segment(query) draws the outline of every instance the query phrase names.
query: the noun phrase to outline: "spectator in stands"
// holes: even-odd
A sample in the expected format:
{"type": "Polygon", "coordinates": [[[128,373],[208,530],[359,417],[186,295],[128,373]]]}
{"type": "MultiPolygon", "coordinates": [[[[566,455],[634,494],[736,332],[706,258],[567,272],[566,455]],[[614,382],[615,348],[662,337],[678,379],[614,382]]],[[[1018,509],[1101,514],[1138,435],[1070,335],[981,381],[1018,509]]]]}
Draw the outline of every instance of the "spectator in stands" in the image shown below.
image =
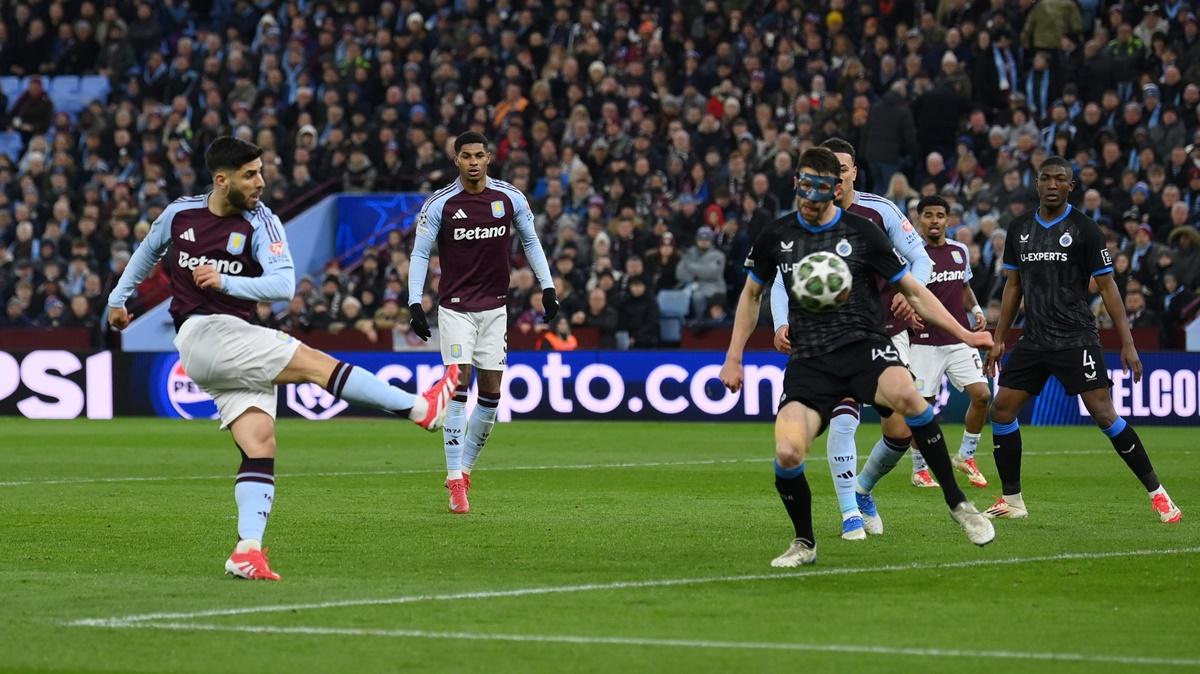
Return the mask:
{"type": "Polygon", "coordinates": [[[649,293],[646,279],[639,275],[628,279],[628,293],[622,297],[619,305],[619,329],[628,333],[629,344],[630,348],[652,348],[657,346],[659,341],[659,313],[657,303],[649,293]]]}
{"type": "Polygon", "coordinates": [[[12,124],[16,130],[20,132],[25,142],[29,143],[33,136],[43,134],[49,129],[54,113],[54,105],[45,89],[41,76],[35,75],[30,79],[28,89],[18,98],[11,111],[12,124]]]}
{"type": "Polygon", "coordinates": [[[545,320],[545,312],[540,293],[535,293],[529,296],[529,308],[516,319],[515,326],[520,333],[524,334],[537,334],[549,328],[545,320]]]}
{"type": "Polygon", "coordinates": [[[726,293],[725,276],[725,255],[713,246],[715,234],[709,227],[703,226],[696,233],[695,244],[684,253],[677,266],[678,279],[691,291],[693,315],[701,314],[708,298],[716,294],[726,293]]]}
{"type": "Polygon", "coordinates": [[[578,348],[578,339],[571,333],[571,323],[566,316],[560,313],[553,321],[549,329],[543,332],[536,343],[535,349],[540,350],[571,351],[578,348]]]}
{"type": "Polygon", "coordinates": [[[1159,321],[1157,313],[1148,308],[1144,293],[1139,290],[1130,290],[1125,297],[1125,307],[1130,327],[1136,328],[1143,327],[1159,327],[1159,321]]]}
{"type": "Polygon", "coordinates": [[[1156,261],[1163,253],[1168,252],[1163,245],[1153,241],[1153,231],[1150,225],[1144,223],[1139,225],[1133,237],[1133,242],[1123,251],[1130,257],[1130,266],[1134,276],[1138,278],[1142,283],[1146,283],[1148,278],[1152,275],[1156,261]]]}
{"type": "Polygon", "coordinates": [[[599,347],[605,349],[612,349],[616,347],[616,339],[615,335],[619,322],[618,314],[608,303],[607,296],[601,288],[594,288],[588,294],[588,301],[586,310],[578,311],[571,317],[571,325],[595,329],[599,335],[599,347]]]}
{"type": "Polygon", "coordinates": [[[14,328],[25,328],[33,326],[33,320],[26,315],[25,307],[22,302],[17,296],[10,298],[6,305],[6,312],[1,323],[3,327],[14,328]]]}

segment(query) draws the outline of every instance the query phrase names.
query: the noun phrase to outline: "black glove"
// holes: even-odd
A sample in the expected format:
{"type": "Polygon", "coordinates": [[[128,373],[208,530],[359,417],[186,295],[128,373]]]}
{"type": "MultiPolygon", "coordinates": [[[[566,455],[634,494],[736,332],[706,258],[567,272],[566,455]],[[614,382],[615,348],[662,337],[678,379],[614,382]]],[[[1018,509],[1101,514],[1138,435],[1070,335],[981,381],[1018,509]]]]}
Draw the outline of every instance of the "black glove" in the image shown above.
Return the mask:
{"type": "Polygon", "coordinates": [[[423,341],[427,341],[432,337],[432,332],[426,315],[420,303],[410,305],[410,325],[414,333],[420,337],[423,341]]]}
{"type": "Polygon", "coordinates": [[[555,288],[548,288],[542,290],[542,299],[544,307],[544,319],[547,324],[558,314],[558,302],[556,296],[555,288]]]}

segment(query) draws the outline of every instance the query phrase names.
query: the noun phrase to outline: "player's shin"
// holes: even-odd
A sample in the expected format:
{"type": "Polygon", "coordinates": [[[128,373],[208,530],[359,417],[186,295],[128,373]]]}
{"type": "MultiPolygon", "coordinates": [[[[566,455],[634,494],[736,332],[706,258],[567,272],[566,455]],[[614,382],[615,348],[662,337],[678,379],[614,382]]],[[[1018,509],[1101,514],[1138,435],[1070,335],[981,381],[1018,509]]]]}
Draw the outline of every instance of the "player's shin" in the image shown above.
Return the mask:
{"type": "Polygon", "coordinates": [[[855,495],[857,452],[855,441],[855,434],[859,424],[859,413],[856,403],[842,401],[833,411],[829,424],[827,446],[828,459],[840,510],[844,520],[860,515],[855,495]]]}
{"type": "Polygon", "coordinates": [[[912,432],[916,445],[921,451],[929,469],[940,483],[945,501],[951,509],[967,499],[956,483],[946,444],[944,433],[934,418],[933,407],[927,404],[924,411],[916,415],[906,417],[906,421],[912,432]]]}
{"type": "Polygon", "coordinates": [[[873,447],[867,460],[859,474],[856,481],[856,492],[863,494],[869,494],[881,478],[886,475],[894,469],[910,446],[913,437],[893,438],[884,436],[879,439],[873,447]]]}
{"type": "Polygon", "coordinates": [[[811,505],[811,491],[805,475],[804,462],[790,468],[784,468],[777,460],[774,464],[775,478],[775,486],[794,528],[795,538],[806,541],[810,544],[815,543],[813,531],[811,505]]]}
{"type": "Polygon", "coordinates": [[[459,387],[448,406],[448,411],[443,427],[444,449],[447,471],[447,480],[453,480],[462,478],[462,461],[464,450],[464,441],[465,409],[467,398],[467,391],[466,387],[459,387]]]}
{"type": "Polygon", "coordinates": [[[274,458],[248,458],[243,451],[243,458],[235,482],[235,499],[238,510],[238,540],[262,541],[272,507],[275,491],[274,458]]]}
{"type": "Polygon", "coordinates": [[[1116,421],[1108,427],[1100,429],[1109,438],[1118,454],[1134,474],[1142,483],[1148,492],[1158,490],[1161,486],[1143,444],[1134,429],[1121,417],[1117,417],[1116,421]]]}
{"type": "Polygon", "coordinates": [[[474,467],[494,427],[498,403],[500,398],[500,392],[488,392],[480,391],[477,398],[477,403],[468,422],[465,435],[466,440],[461,465],[463,471],[469,473],[474,467]]]}
{"type": "Polygon", "coordinates": [[[1008,423],[1000,423],[993,420],[992,426],[994,449],[994,456],[998,473],[1002,484],[1002,493],[1007,501],[1009,496],[1016,496],[1020,502],[1021,484],[1021,458],[1022,444],[1019,424],[1015,419],[1008,423]]]}
{"type": "Polygon", "coordinates": [[[417,419],[423,418],[427,411],[424,399],[380,380],[363,368],[339,361],[335,367],[325,387],[332,394],[349,402],[417,419]]]}

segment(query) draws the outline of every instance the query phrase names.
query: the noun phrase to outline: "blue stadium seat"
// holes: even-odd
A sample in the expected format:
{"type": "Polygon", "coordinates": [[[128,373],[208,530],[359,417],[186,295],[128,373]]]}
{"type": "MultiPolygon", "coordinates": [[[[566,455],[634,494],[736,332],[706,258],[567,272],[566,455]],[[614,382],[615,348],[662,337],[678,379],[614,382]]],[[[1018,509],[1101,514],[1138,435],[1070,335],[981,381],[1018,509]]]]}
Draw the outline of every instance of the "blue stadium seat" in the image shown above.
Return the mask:
{"type": "Polygon", "coordinates": [[[80,89],[80,77],[76,75],[60,75],[51,79],[48,85],[48,90],[53,97],[60,94],[72,95],[78,93],[80,89]]]}
{"type": "Polygon", "coordinates": [[[0,88],[8,100],[8,107],[10,111],[23,91],[21,88],[21,78],[14,76],[4,76],[0,78],[0,88]]]}
{"type": "Polygon", "coordinates": [[[665,342],[679,342],[681,338],[682,328],[689,309],[690,297],[688,290],[669,290],[661,290],[656,297],[660,311],[660,339],[665,342]]]}
{"type": "Polygon", "coordinates": [[[13,132],[0,132],[0,153],[8,155],[14,162],[19,161],[24,148],[24,144],[19,133],[13,132]]]}
{"type": "Polygon", "coordinates": [[[110,85],[109,81],[106,77],[97,75],[82,76],[80,83],[80,90],[79,94],[84,103],[83,108],[93,100],[107,101],[110,90],[110,85]]]}

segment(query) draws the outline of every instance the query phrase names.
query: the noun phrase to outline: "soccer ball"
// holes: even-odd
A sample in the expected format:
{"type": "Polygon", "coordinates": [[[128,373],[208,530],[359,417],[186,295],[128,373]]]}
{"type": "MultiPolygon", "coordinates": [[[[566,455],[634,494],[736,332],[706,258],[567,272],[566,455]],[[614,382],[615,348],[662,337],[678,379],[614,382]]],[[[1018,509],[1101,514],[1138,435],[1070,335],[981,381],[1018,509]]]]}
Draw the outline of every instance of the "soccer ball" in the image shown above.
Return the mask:
{"type": "Polygon", "coordinates": [[[849,268],[839,256],[826,252],[815,252],[804,257],[793,270],[791,288],[802,309],[811,312],[825,312],[834,310],[848,298],[851,290],[852,278],[849,268]]]}

